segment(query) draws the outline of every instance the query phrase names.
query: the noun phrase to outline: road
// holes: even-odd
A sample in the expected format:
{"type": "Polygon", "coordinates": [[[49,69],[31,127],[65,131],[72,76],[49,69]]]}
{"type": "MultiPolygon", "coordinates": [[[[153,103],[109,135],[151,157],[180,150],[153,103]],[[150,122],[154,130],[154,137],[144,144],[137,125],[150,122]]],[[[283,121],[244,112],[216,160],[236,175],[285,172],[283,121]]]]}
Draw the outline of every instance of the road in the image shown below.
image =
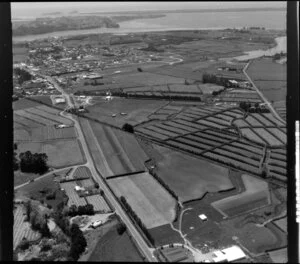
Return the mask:
{"type": "MultiPolygon", "coordinates": [[[[54,173],[59,173],[61,171],[68,169],[78,167],[76,166],[71,166],[69,167],[65,167],[60,169],[56,169],[46,173],[46,174],[43,175],[39,177],[35,178],[34,177],[34,181],[37,181],[46,177],[54,173]]],[[[30,181],[28,181],[24,183],[14,187],[14,190],[16,190],[30,183],[30,181]]]]}
{"type": "Polygon", "coordinates": [[[276,118],[283,122],[284,123],[286,123],[278,114],[275,110],[272,105],[263,94],[256,86],[250,77],[247,73],[246,71],[250,63],[249,61],[244,68],[243,71],[244,75],[246,76],[248,80],[264,102],[268,106],[270,110],[276,118]]]}
{"type": "MultiPolygon", "coordinates": [[[[80,140],[82,147],[84,153],[87,161],[86,165],[91,171],[93,178],[98,182],[100,187],[104,192],[112,205],[115,209],[115,211],[120,217],[125,224],[126,224],[127,228],[143,253],[149,262],[158,262],[158,261],[153,254],[154,248],[149,248],[147,244],[144,240],[142,236],[136,228],[115,197],[110,190],[106,185],[103,178],[100,175],[96,169],[92,158],[87,145],[83,132],[79,123],[77,119],[73,117],[70,113],[65,113],[67,112],[63,111],[61,113],[62,116],[70,119],[74,122],[74,126],[77,130],[78,134],[78,140],[80,140]]],[[[62,88],[55,82],[54,83],[51,77],[45,77],[53,84],[55,88],[59,91],[66,97],[66,101],[68,102],[69,106],[73,105],[68,94],[64,92],[62,88]]]]}

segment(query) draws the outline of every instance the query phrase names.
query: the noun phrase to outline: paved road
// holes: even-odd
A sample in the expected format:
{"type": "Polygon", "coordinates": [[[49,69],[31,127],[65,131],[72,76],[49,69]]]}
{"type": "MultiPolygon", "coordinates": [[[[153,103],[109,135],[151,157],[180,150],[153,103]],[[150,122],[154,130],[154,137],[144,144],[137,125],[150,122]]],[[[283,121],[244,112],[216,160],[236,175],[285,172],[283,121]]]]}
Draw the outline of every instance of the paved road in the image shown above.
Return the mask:
{"type": "Polygon", "coordinates": [[[260,96],[261,98],[267,105],[275,117],[277,118],[284,123],[286,123],[278,114],[275,110],[271,104],[263,94],[256,86],[252,80],[249,76],[246,71],[250,63],[249,61],[244,68],[243,71],[243,72],[247,78],[250,83],[251,83],[253,87],[260,96]]]}
{"type": "MultiPolygon", "coordinates": [[[[120,217],[125,224],[141,250],[149,262],[158,262],[153,254],[154,248],[149,248],[147,244],[144,240],[141,234],[140,234],[132,223],[130,219],[121,206],[115,197],[111,192],[104,182],[103,178],[100,175],[96,169],[92,158],[87,145],[83,132],[79,123],[77,119],[73,117],[70,113],[66,113],[66,112],[62,110],[61,115],[72,120],[74,122],[74,126],[77,130],[78,134],[78,138],[80,141],[87,161],[88,162],[84,165],[90,168],[93,178],[99,183],[100,188],[105,192],[106,196],[114,207],[116,212],[120,217]]],[[[57,90],[63,93],[66,97],[69,105],[73,105],[68,94],[64,92],[62,88],[55,82],[54,87],[58,88],[57,90]]],[[[51,77],[49,80],[50,81],[51,77]]]]}

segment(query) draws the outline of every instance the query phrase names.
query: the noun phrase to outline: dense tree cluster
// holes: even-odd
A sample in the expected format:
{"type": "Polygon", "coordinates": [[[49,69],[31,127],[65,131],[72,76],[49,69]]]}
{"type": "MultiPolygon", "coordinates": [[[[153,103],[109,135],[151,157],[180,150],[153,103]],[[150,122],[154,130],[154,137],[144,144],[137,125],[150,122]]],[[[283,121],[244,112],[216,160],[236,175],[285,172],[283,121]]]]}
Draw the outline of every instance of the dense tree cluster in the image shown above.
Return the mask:
{"type": "Polygon", "coordinates": [[[126,198],[123,196],[121,196],[120,199],[121,202],[128,214],[132,215],[131,216],[141,229],[142,230],[149,241],[150,243],[154,245],[154,240],[152,236],[151,235],[148,230],[142,222],[141,220],[136,214],[131,207],[127,202],[126,198]]]}
{"type": "Polygon", "coordinates": [[[134,133],[134,129],[133,126],[127,123],[125,123],[122,128],[123,130],[130,133],[134,133]]]}
{"type": "Polygon", "coordinates": [[[70,250],[69,255],[72,259],[73,260],[78,260],[81,254],[84,252],[87,245],[86,239],[85,238],[82,232],[77,224],[72,224],[70,228],[70,230],[71,246],[70,250]]]}
{"type": "Polygon", "coordinates": [[[204,73],[202,76],[202,82],[205,83],[211,83],[219,85],[226,87],[230,87],[230,83],[229,83],[228,79],[224,78],[223,77],[214,75],[215,74],[204,73]]]}
{"type": "Polygon", "coordinates": [[[40,232],[43,237],[50,237],[50,231],[48,225],[48,219],[47,215],[42,215],[38,210],[34,209],[31,201],[30,200],[24,203],[25,209],[26,218],[30,223],[33,230],[40,232]]]}
{"type": "Polygon", "coordinates": [[[117,226],[117,231],[119,235],[121,235],[125,232],[127,228],[125,224],[123,223],[119,223],[117,226]]]}
{"type": "Polygon", "coordinates": [[[87,204],[83,206],[81,206],[81,205],[77,207],[76,205],[71,205],[69,209],[68,215],[72,217],[74,216],[81,215],[93,215],[95,214],[93,205],[91,204],[87,204]]]}
{"type": "Polygon", "coordinates": [[[18,77],[18,81],[20,85],[21,84],[26,81],[28,81],[32,79],[32,75],[25,70],[21,68],[16,68],[15,67],[14,72],[18,77]]]}
{"type": "Polygon", "coordinates": [[[259,103],[252,104],[249,102],[240,102],[239,107],[243,109],[245,112],[254,113],[268,113],[271,111],[267,108],[262,108],[259,104],[259,103]]]}
{"type": "Polygon", "coordinates": [[[49,168],[47,164],[48,156],[44,153],[34,153],[34,154],[29,151],[25,151],[27,152],[21,153],[19,154],[20,164],[20,168],[22,172],[31,173],[37,173],[41,175],[42,174],[48,171],[49,168]]]}

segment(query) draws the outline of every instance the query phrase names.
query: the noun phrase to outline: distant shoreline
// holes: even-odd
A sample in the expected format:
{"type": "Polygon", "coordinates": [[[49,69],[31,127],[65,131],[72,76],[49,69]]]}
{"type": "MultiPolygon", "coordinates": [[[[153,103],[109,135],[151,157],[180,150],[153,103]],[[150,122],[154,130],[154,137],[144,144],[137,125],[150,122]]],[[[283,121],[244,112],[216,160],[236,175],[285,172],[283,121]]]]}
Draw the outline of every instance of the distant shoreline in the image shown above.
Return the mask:
{"type": "MultiPolygon", "coordinates": [[[[166,13],[164,14],[173,13],[207,13],[212,12],[210,13],[225,12],[245,12],[262,11],[266,12],[271,11],[286,11],[286,8],[272,8],[266,7],[264,8],[238,8],[216,9],[198,9],[170,10],[157,10],[135,11],[117,11],[107,12],[109,11],[103,12],[100,11],[96,12],[76,12],[76,15],[102,15],[111,14],[115,15],[119,14],[126,15],[138,14],[149,13],[153,14],[166,13]]],[[[35,20],[35,18],[34,17],[30,18],[20,17],[12,17],[12,21],[26,21],[35,20]]],[[[61,15],[66,16],[71,14],[70,12],[66,13],[60,12],[51,12],[54,13],[59,13],[59,15],[61,15]]]]}

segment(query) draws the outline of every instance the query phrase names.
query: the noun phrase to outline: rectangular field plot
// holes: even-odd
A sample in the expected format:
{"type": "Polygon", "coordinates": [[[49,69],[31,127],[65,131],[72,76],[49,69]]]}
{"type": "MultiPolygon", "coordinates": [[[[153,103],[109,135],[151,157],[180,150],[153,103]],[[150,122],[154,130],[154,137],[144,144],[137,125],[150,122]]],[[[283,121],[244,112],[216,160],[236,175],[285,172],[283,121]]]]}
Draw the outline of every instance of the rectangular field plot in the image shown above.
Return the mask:
{"type": "Polygon", "coordinates": [[[157,133],[162,134],[168,137],[175,137],[179,135],[180,134],[169,131],[166,130],[158,127],[154,125],[151,125],[146,128],[157,133]]]}
{"type": "Polygon", "coordinates": [[[41,125],[53,125],[58,124],[60,123],[52,120],[50,120],[45,118],[31,113],[27,112],[27,110],[19,110],[14,112],[16,113],[16,114],[22,117],[30,120],[40,124],[41,125]]]}
{"type": "Polygon", "coordinates": [[[74,123],[70,120],[66,118],[60,116],[56,113],[57,114],[51,113],[50,113],[46,111],[36,108],[29,108],[25,110],[27,111],[25,112],[31,113],[35,115],[39,116],[43,118],[48,119],[55,122],[70,125],[74,123]]]}
{"type": "Polygon", "coordinates": [[[81,206],[79,205],[83,206],[86,205],[86,201],[84,198],[80,197],[79,196],[75,190],[75,186],[78,185],[73,181],[69,181],[71,182],[60,183],[61,188],[65,190],[67,196],[69,197],[68,204],[69,208],[72,205],[81,206]]]}
{"type": "Polygon", "coordinates": [[[96,212],[103,211],[107,213],[112,211],[111,210],[111,209],[106,202],[104,198],[100,195],[91,195],[93,196],[89,196],[85,197],[86,200],[88,204],[92,204],[96,212]]]}
{"type": "Polygon", "coordinates": [[[175,122],[181,125],[183,125],[190,129],[191,128],[195,128],[193,129],[200,130],[207,129],[207,126],[202,125],[191,121],[187,121],[182,119],[177,119],[177,118],[173,120],[175,122]]]}
{"type": "Polygon", "coordinates": [[[169,84],[170,91],[172,92],[176,92],[193,93],[199,93],[200,95],[201,90],[199,89],[197,85],[191,85],[175,84],[171,84],[170,86],[169,84]]]}
{"type": "Polygon", "coordinates": [[[76,179],[88,179],[92,177],[91,173],[88,167],[82,166],[81,166],[77,168],[76,169],[73,174],[73,178],[76,179]]]}
{"type": "Polygon", "coordinates": [[[39,123],[33,120],[25,118],[15,113],[13,115],[14,126],[16,124],[21,128],[29,128],[27,129],[34,128],[44,126],[44,124],[39,123]]]}
{"type": "Polygon", "coordinates": [[[284,126],[285,128],[286,124],[282,122],[275,117],[274,117],[272,113],[263,113],[265,114],[261,114],[269,120],[276,125],[280,126],[284,126]]]}
{"type": "Polygon", "coordinates": [[[190,200],[199,199],[207,192],[217,192],[222,190],[224,191],[233,188],[233,186],[228,176],[228,169],[224,167],[210,163],[210,162],[181,153],[161,146],[155,145],[155,148],[162,156],[158,163],[157,170],[158,175],[178,196],[181,202],[185,202],[190,200]]]}
{"type": "Polygon", "coordinates": [[[233,158],[229,156],[225,156],[214,151],[211,151],[203,153],[203,156],[212,160],[215,161],[219,162],[226,165],[230,164],[231,167],[243,169],[243,170],[248,171],[255,174],[260,174],[261,172],[261,170],[256,166],[251,165],[244,162],[245,161],[240,161],[233,158]]]}
{"type": "Polygon", "coordinates": [[[283,142],[280,141],[266,130],[267,129],[261,128],[254,128],[253,130],[261,137],[271,146],[278,146],[283,145],[283,142]]]}
{"type": "Polygon", "coordinates": [[[196,132],[198,129],[186,126],[175,121],[167,121],[163,123],[163,124],[173,127],[173,128],[177,128],[182,130],[186,132],[184,133],[196,132]]]}
{"type": "Polygon", "coordinates": [[[280,129],[276,128],[267,128],[268,131],[277,138],[284,144],[288,143],[287,142],[287,138],[286,133],[282,132],[280,129]]]}
{"type": "Polygon", "coordinates": [[[252,113],[251,116],[252,116],[256,119],[262,124],[265,126],[274,126],[274,123],[270,121],[261,114],[257,113],[252,113]]]}
{"type": "Polygon", "coordinates": [[[88,188],[94,186],[94,183],[92,179],[85,179],[81,180],[77,180],[76,183],[80,186],[85,187],[83,188],[88,188]]]}
{"type": "Polygon", "coordinates": [[[192,135],[188,135],[183,138],[187,139],[197,142],[195,143],[200,143],[207,144],[211,147],[215,147],[220,145],[224,143],[217,140],[210,138],[209,140],[208,137],[204,137],[203,135],[199,136],[192,135]]]}
{"type": "Polygon", "coordinates": [[[172,196],[148,173],[139,174],[110,179],[108,182],[114,192],[118,197],[123,196],[125,197],[128,203],[145,225],[148,228],[152,228],[166,224],[171,223],[175,216],[175,208],[176,202],[172,196]]]}
{"type": "Polygon", "coordinates": [[[262,144],[264,144],[267,142],[265,141],[259,136],[249,128],[242,128],[241,131],[243,136],[247,138],[252,141],[262,144]]]}
{"type": "Polygon", "coordinates": [[[136,131],[148,136],[151,137],[161,140],[165,140],[169,138],[169,137],[163,134],[157,133],[148,129],[144,128],[139,128],[137,129],[136,130],[136,131]]]}
{"type": "Polygon", "coordinates": [[[76,138],[77,136],[77,134],[75,128],[73,127],[62,128],[58,129],[53,126],[46,126],[42,127],[36,128],[32,130],[32,141],[42,141],[58,139],[69,139],[76,138]]]}
{"type": "Polygon", "coordinates": [[[287,232],[287,217],[283,217],[285,218],[282,218],[273,222],[281,229],[285,232],[287,232]]]}
{"type": "Polygon", "coordinates": [[[197,123],[202,124],[208,127],[218,128],[221,129],[225,127],[224,125],[217,123],[213,121],[209,121],[205,119],[201,119],[197,121],[197,123]]]}
{"type": "Polygon", "coordinates": [[[23,238],[25,238],[30,241],[34,241],[40,238],[41,237],[40,233],[31,229],[30,224],[29,222],[25,222],[26,215],[25,214],[25,208],[21,205],[16,205],[16,207],[14,210],[14,215],[13,236],[13,249],[17,249],[16,248],[19,244],[23,238]]]}
{"type": "Polygon", "coordinates": [[[259,127],[264,125],[258,121],[250,115],[245,119],[251,126],[259,126],[259,127]]]}
{"type": "Polygon", "coordinates": [[[25,152],[28,150],[34,153],[45,153],[48,157],[48,165],[51,167],[58,168],[70,166],[84,163],[85,159],[83,156],[81,148],[79,141],[75,140],[56,140],[52,141],[37,143],[39,142],[23,143],[18,144],[18,153],[25,152]]]}
{"type": "Polygon", "coordinates": [[[270,196],[268,187],[268,183],[264,181],[248,175],[244,174],[242,177],[245,187],[245,192],[232,196],[223,199],[212,203],[211,205],[222,214],[227,217],[231,217],[249,212],[267,205],[271,203],[270,196]]]}
{"type": "Polygon", "coordinates": [[[188,131],[184,129],[178,127],[174,127],[171,125],[167,125],[166,122],[164,123],[159,123],[155,124],[155,126],[168,131],[176,133],[178,135],[180,135],[188,133],[188,131]]]}
{"type": "Polygon", "coordinates": [[[145,170],[144,162],[149,158],[141,148],[133,135],[119,130],[113,129],[107,126],[103,126],[95,122],[91,122],[84,120],[80,120],[81,124],[85,127],[85,132],[87,141],[92,152],[95,163],[99,166],[99,170],[103,177],[113,176],[123,174],[136,172],[145,170]]]}

